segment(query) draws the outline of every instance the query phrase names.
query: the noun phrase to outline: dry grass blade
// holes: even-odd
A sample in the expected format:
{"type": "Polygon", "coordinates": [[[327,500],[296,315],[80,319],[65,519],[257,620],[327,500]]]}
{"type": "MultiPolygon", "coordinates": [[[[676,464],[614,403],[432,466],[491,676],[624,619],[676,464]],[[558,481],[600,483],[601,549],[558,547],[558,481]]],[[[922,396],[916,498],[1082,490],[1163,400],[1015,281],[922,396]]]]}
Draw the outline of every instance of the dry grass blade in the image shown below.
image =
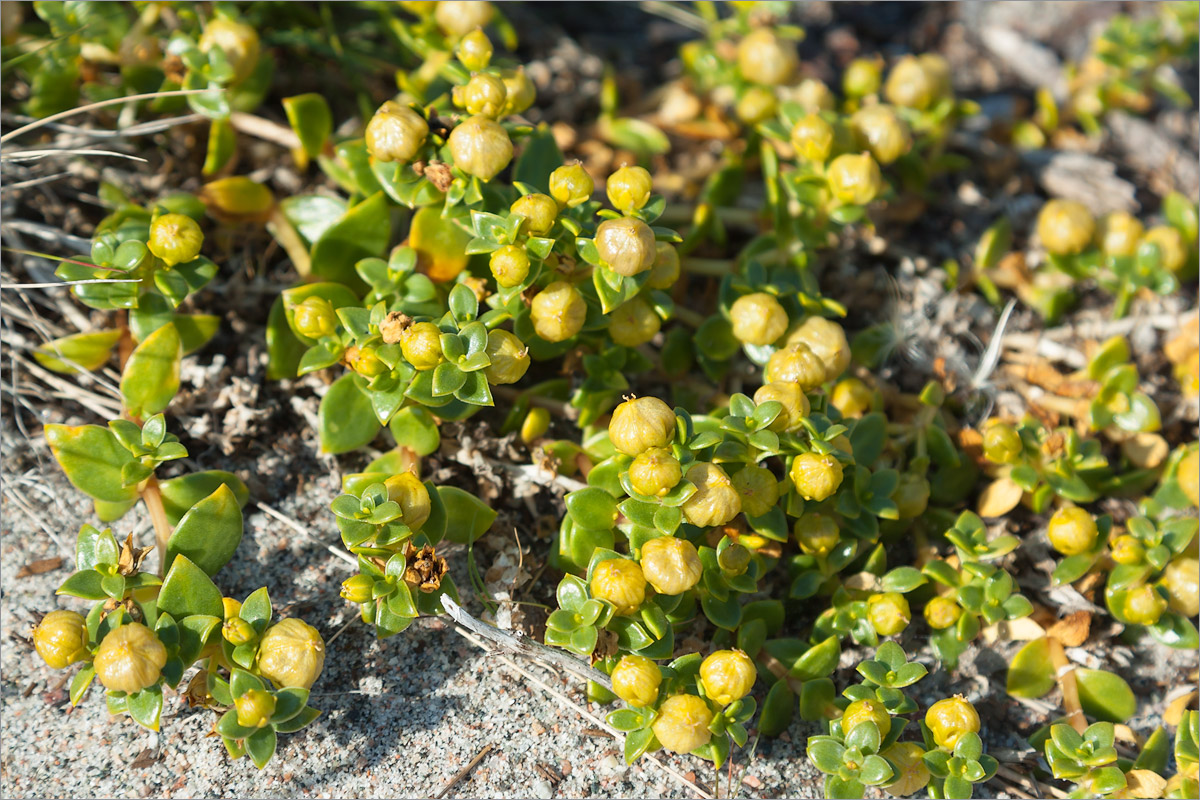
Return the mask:
{"type": "Polygon", "coordinates": [[[140,157],[113,151],[89,149],[42,149],[22,150],[0,155],[0,161],[10,161],[17,162],[32,161],[48,157],[60,155],[79,156],[108,156],[125,159],[142,163],[148,163],[148,159],[140,157]]]}
{"type": "Polygon", "coordinates": [[[256,501],[258,508],[278,520],[282,522],[295,531],[320,545],[330,553],[353,567],[357,569],[358,563],[353,556],[332,546],[310,533],[303,525],[262,501],[256,501]]]}
{"type": "Polygon", "coordinates": [[[185,96],[200,94],[211,90],[205,89],[198,90],[175,90],[132,95],[100,101],[54,114],[23,126],[4,135],[0,136],[0,143],[7,142],[24,134],[56,121],[104,107],[160,97],[185,96]]]}
{"type": "Polygon", "coordinates": [[[28,284],[16,283],[10,283],[0,284],[0,290],[24,291],[28,290],[58,288],[84,284],[107,284],[138,283],[142,281],[135,279],[87,279],[83,280],[28,284]]]}
{"type": "Polygon", "coordinates": [[[0,192],[21,189],[53,182],[71,173],[64,171],[5,185],[0,188],[0,192]]]}

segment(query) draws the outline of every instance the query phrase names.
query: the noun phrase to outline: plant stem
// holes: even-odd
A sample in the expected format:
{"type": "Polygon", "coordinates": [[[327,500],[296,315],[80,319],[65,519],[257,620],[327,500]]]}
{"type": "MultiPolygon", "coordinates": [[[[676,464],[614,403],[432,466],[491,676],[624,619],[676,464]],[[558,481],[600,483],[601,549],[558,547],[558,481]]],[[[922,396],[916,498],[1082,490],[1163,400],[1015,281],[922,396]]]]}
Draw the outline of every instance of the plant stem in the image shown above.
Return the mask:
{"type": "Polygon", "coordinates": [[[720,259],[690,257],[682,259],[681,264],[682,269],[693,274],[706,275],[722,277],[733,272],[735,263],[732,259],[720,259]]]}
{"type": "Polygon", "coordinates": [[[296,230],[276,205],[272,210],[267,223],[268,229],[287,254],[289,258],[302,278],[307,279],[311,272],[311,258],[307,248],[296,230]]]}
{"type": "Polygon", "coordinates": [[[168,541],[173,532],[172,527],[167,517],[160,489],[156,477],[151,476],[142,490],[141,495],[153,522],[156,536],[156,545],[159,558],[159,576],[163,577],[168,567],[166,563],[166,554],[168,541]]]}
{"type": "Polygon", "coordinates": [[[704,322],[706,318],[698,313],[688,308],[678,305],[676,305],[672,313],[674,317],[690,327],[695,328],[699,328],[704,322]]]}

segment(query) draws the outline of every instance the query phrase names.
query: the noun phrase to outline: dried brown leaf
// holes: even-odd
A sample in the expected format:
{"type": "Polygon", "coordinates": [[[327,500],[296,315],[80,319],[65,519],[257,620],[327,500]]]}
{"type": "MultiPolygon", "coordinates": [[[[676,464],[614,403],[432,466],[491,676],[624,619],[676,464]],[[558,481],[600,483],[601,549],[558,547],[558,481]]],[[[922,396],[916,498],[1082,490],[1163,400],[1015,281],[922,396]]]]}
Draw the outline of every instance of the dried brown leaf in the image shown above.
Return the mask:
{"type": "Polygon", "coordinates": [[[1092,615],[1089,611],[1080,610],[1072,613],[1054,623],[1047,631],[1047,635],[1056,638],[1067,647],[1078,647],[1087,641],[1089,635],[1092,615]]]}
{"type": "Polygon", "coordinates": [[[1146,432],[1137,432],[1121,443],[1121,448],[1126,457],[1139,468],[1146,469],[1154,469],[1163,463],[1169,453],[1170,447],[1164,438],[1156,433],[1146,432]]]}
{"type": "Polygon", "coordinates": [[[16,578],[23,578],[42,574],[59,569],[63,563],[62,557],[52,557],[34,561],[21,567],[15,575],[16,578]]]}
{"type": "Polygon", "coordinates": [[[1161,798],[1166,785],[1166,779],[1151,770],[1143,769],[1134,769],[1126,773],[1126,785],[1125,796],[1132,798],[1161,798]]]}

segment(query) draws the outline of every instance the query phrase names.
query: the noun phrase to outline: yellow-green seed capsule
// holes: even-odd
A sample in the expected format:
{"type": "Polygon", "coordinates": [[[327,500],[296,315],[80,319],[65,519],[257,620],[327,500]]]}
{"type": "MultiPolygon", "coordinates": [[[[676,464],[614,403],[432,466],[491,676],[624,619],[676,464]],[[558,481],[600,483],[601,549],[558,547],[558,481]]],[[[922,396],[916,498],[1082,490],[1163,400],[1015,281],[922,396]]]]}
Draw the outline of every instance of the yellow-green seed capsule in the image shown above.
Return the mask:
{"type": "Polygon", "coordinates": [[[742,92],[737,101],[735,108],[736,115],[746,125],[753,126],[766,121],[775,116],[778,108],[778,102],[774,92],[764,87],[752,86],[742,92]]]}
{"type": "Polygon", "coordinates": [[[707,703],[701,698],[694,695],[681,694],[670,697],[662,703],[659,713],[652,726],[655,736],[665,749],[682,754],[689,753],[706,744],[711,740],[711,732],[709,728],[713,718],[713,714],[707,703]]]}
{"type": "Polygon", "coordinates": [[[106,689],[133,694],[157,683],[167,659],[166,648],[153,632],[141,623],[129,622],[111,631],[100,644],[95,656],[94,663],[97,677],[106,689]]]}
{"type": "Polygon", "coordinates": [[[847,67],[843,77],[843,90],[847,96],[859,98],[878,93],[882,78],[879,62],[875,59],[859,58],[852,61],[847,67]]]}
{"type": "Polygon", "coordinates": [[[1169,563],[1163,574],[1162,583],[1167,592],[1169,608],[1187,618],[1196,617],[1200,612],[1200,562],[1197,558],[1187,555],[1178,557],[1169,563]]]}
{"type": "Polygon", "coordinates": [[[340,593],[342,598],[350,602],[360,604],[369,602],[373,596],[374,579],[364,574],[359,574],[343,581],[340,593]]]}
{"type": "Polygon", "coordinates": [[[644,221],[633,217],[606,220],[598,226],[594,240],[596,248],[601,259],[608,267],[618,274],[627,277],[636,275],[651,268],[657,257],[657,250],[653,231],[644,221]]]}
{"type": "Polygon", "coordinates": [[[841,485],[843,474],[842,465],[833,455],[809,453],[798,455],[793,461],[790,472],[790,476],[797,491],[805,500],[820,502],[833,495],[841,485]]]}
{"type": "Polygon", "coordinates": [[[748,465],[732,476],[732,482],[741,499],[741,509],[750,517],[758,517],[766,514],[774,508],[779,499],[779,485],[774,475],[769,469],[756,465],[748,465]]]}
{"type": "Polygon", "coordinates": [[[1179,463],[1176,473],[1176,480],[1192,507],[1200,506],[1200,450],[1191,449],[1179,463]]]}
{"type": "Polygon", "coordinates": [[[881,738],[885,738],[891,728],[891,718],[885,706],[876,699],[863,699],[851,703],[845,710],[841,719],[843,734],[847,735],[859,725],[866,722],[873,722],[878,727],[881,738]]]}
{"type": "Polygon", "coordinates": [[[533,82],[528,76],[523,66],[512,69],[505,69],[501,71],[500,77],[506,87],[506,101],[503,112],[505,116],[522,113],[530,107],[536,99],[536,88],[533,82]]]}
{"type": "Polygon", "coordinates": [[[646,708],[651,707],[657,699],[660,686],[662,682],[662,674],[660,668],[647,657],[635,655],[624,655],[613,670],[611,677],[614,693],[621,699],[633,707],[646,708]]]}
{"type": "Polygon", "coordinates": [[[661,319],[651,306],[639,296],[623,304],[610,313],[608,329],[610,337],[615,344],[626,347],[635,348],[652,340],[661,328],[661,319]]]}
{"type": "Polygon", "coordinates": [[[200,253],[204,237],[199,225],[191,217],[181,214],[165,214],[156,218],[150,225],[147,245],[149,250],[169,267],[194,260],[200,253]]]}
{"type": "Polygon", "coordinates": [[[926,510],[931,490],[930,483],[924,476],[909,472],[905,472],[900,477],[898,485],[891,495],[891,499],[897,506],[900,519],[913,519],[922,515],[926,510]]]}
{"type": "Polygon", "coordinates": [[[429,131],[428,122],[413,109],[393,101],[387,101],[374,113],[365,130],[364,139],[369,155],[377,161],[386,162],[408,162],[414,159],[427,139],[429,131]]]}
{"type": "Polygon", "coordinates": [[[629,615],[635,613],[645,600],[646,582],[641,568],[638,563],[627,559],[618,558],[604,561],[597,564],[590,582],[591,597],[612,603],[618,615],[629,615]]]}
{"type": "Polygon", "coordinates": [[[931,774],[924,761],[925,749],[914,742],[897,742],[884,751],[883,756],[896,767],[896,773],[892,782],[883,787],[890,796],[907,797],[920,791],[927,786],[931,778],[931,774]]]}
{"type": "Polygon", "coordinates": [[[1101,249],[1106,255],[1114,257],[1133,257],[1136,253],[1144,232],[1144,227],[1138,219],[1128,212],[1118,211],[1107,214],[1099,223],[1097,237],[1101,249]]]}
{"type": "Polygon", "coordinates": [[[829,554],[837,545],[840,539],[840,533],[837,523],[828,515],[816,512],[805,512],[796,522],[793,527],[793,533],[802,551],[810,555],[824,556],[829,554]]]}
{"type": "Polygon", "coordinates": [[[732,544],[718,554],[718,564],[725,574],[735,576],[744,574],[747,570],[752,558],[750,550],[740,544],[732,544]]]}
{"type": "Polygon", "coordinates": [[[671,536],[663,536],[651,540],[642,545],[640,553],[640,565],[646,580],[659,594],[670,595],[678,595],[694,587],[699,581],[703,572],[703,566],[696,549],[689,541],[671,536]]]}
{"type": "Polygon", "coordinates": [[[897,635],[906,628],[911,620],[911,613],[909,605],[903,594],[896,592],[889,592],[872,595],[868,600],[868,619],[878,635],[883,636],[897,635]]]}
{"type": "Polygon", "coordinates": [[[1099,534],[1097,525],[1093,517],[1086,510],[1076,507],[1064,507],[1056,511],[1049,523],[1047,533],[1050,543],[1057,551],[1065,555],[1075,555],[1090,551],[1095,544],[1099,534]]]}
{"type": "Polygon", "coordinates": [[[495,9],[491,2],[484,0],[442,0],[435,5],[434,18],[440,28],[446,33],[453,36],[464,36],[477,29],[486,27],[494,17],[495,9]]]}
{"type": "Polygon", "coordinates": [[[461,122],[450,133],[448,143],[454,165],[465,172],[484,181],[489,181],[507,167],[513,156],[513,146],[508,134],[503,127],[492,119],[482,115],[475,115],[461,122]]]}
{"type": "Polygon", "coordinates": [[[576,335],[582,328],[587,316],[587,306],[581,294],[570,283],[563,281],[555,281],[546,287],[533,298],[530,307],[530,319],[538,336],[549,342],[563,341],[576,335]]]}
{"type": "Polygon", "coordinates": [[[1019,434],[1011,425],[997,422],[988,426],[983,435],[983,443],[984,455],[991,461],[998,464],[1008,464],[1015,463],[1020,457],[1023,451],[1023,444],[1019,434]]]}
{"type": "Polygon", "coordinates": [[[799,343],[806,345],[821,361],[825,368],[824,381],[833,380],[842,374],[851,362],[851,350],[844,330],[840,324],[823,317],[812,316],[805,319],[787,338],[787,345],[793,345],[799,343]]]}
{"type": "Polygon", "coordinates": [[[687,479],[697,487],[697,491],[683,503],[682,511],[686,521],[699,527],[710,527],[723,525],[731,521],[742,509],[740,495],[733,485],[731,480],[722,468],[712,463],[702,462],[691,465],[686,474],[687,479]]]}
{"type": "Polygon", "coordinates": [[[679,461],[666,447],[652,447],[639,454],[629,466],[629,482],[636,493],[650,497],[660,497],[666,494],[677,485],[682,478],[682,469],[679,461]]]}
{"type": "Polygon", "coordinates": [[[818,163],[825,163],[833,149],[834,131],[833,126],[815,113],[811,113],[796,121],[790,133],[790,141],[797,154],[806,160],[818,163]]]}
{"type": "Polygon", "coordinates": [[[641,397],[624,401],[614,409],[609,426],[609,433],[612,444],[619,452],[635,457],[648,449],[668,447],[674,439],[677,422],[674,411],[661,400],[653,397],[641,397]]]}
{"type": "Polygon", "coordinates": [[[858,418],[870,411],[873,405],[874,394],[863,380],[853,377],[841,379],[833,388],[830,398],[830,403],[846,418],[858,418]]]}
{"type": "Polygon", "coordinates": [[[241,83],[252,75],[258,63],[260,51],[260,42],[258,34],[252,26],[222,17],[214,17],[206,25],[198,43],[199,49],[206,54],[218,47],[224,54],[234,73],[233,84],[241,83]]]}
{"type": "Polygon", "coordinates": [[[494,385],[505,385],[515,383],[521,379],[529,368],[530,360],[528,349],[518,336],[508,331],[497,329],[489,332],[486,352],[492,363],[484,370],[487,380],[494,385]]]}
{"type": "Polygon", "coordinates": [[[1143,239],[1143,243],[1150,243],[1156,245],[1158,249],[1162,266],[1173,272],[1179,272],[1185,266],[1187,258],[1187,247],[1179,230],[1170,226],[1163,225],[1154,227],[1147,231],[1143,239]]]}
{"type": "Polygon", "coordinates": [[[535,406],[530,409],[523,422],[520,431],[521,440],[528,445],[545,435],[548,430],[550,422],[550,415],[548,410],[542,407],[535,406]]]}
{"type": "Polygon", "coordinates": [[[656,242],[656,256],[647,281],[647,286],[653,289],[667,289],[673,286],[679,278],[681,271],[680,259],[677,250],[672,244],[665,242],[656,242]]]}
{"type": "Polygon", "coordinates": [[[312,296],[307,298],[295,307],[293,312],[294,326],[297,332],[301,335],[311,339],[319,339],[333,334],[337,329],[337,318],[334,310],[329,301],[324,298],[316,296],[312,296]]]}
{"type": "Polygon", "coordinates": [[[955,697],[939,700],[928,709],[925,716],[925,722],[938,746],[951,751],[963,735],[969,732],[978,733],[980,729],[980,718],[973,705],[959,695],[955,697]]]}
{"type": "Polygon", "coordinates": [[[560,166],[551,173],[549,181],[550,194],[561,207],[575,207],[589,200],[594,192],[594,181],[584,168],[577,163],[560,166]]]}
{"type": "Polygon", "coordinates": [[[1037,224],[1037,234],[1043,246],[1052,254],[1064,256],[1082,253],[1092,241],[1095,230],[1095,222],[1090,211],[1081,203],[1070,200],[1054,199],[1046,203],[1039,213],[1037,224]]]}
{"type": "Polygon", "coordinates": [[[942,630],[955,625],[962,614],[962,608],[953,600],[948,597],[939,596],[931,599],[924,609],[924,616],[930,627],[936,630],[942,630]]]}
{"type": "Polygon", "coordinates": [[[235,617],[225,621],[222,626],[221,634],[224,639],[235,646],[239,646],[253,641],[257,634],[252,625],[247,621],[239,617],[235,617]]]}
{"type": "Polygon", "coordinates": [[[1152,625],[1158,622],[1162,615],[1168,609],[1168,601],[1153,587],[1149,585],[1142,585],[1128,590],[1123,601],[1122,610],[1129,623],[1141,625],[1152,625]]]}
{"type": "Polygon", "coordinates": [[[796,342],[774,352],[770,357],[764,372],[764,376],[767,382],[789,382],[798,384],[803,391],[810,391],[819,387],[826,380],[827,374],[825,365],[821,358],[802,342],[796,342]]]}
{"type": "Polygon", "coordinates": [[[836,105],[836,99],[827,85],[821,79],[807,78],[800,82],[793,94],[795,101],[809,114],[815,114],[821,111],[829,111],[834,109],[836,105]]]}
{"type": "Polygon", "coordinates": [[[390,371],[389,366],[379,358],[374,347],[365,346],[361,348],[352,348],[347,351],[347,357],[348,365],[358,374],[368,378],[373,378],[386,373],[390,371]]]}
{"type": "Polygon", "coordinates": [[[606,194],[613,207],[626,214],[643,207],[649,201],[652,190],[652,178],[647,170],[639,166],[623,166],[612,174],[606,182],[606,194]]]}
{"type": "Polygon", "coordinates": [[[851,128],[859,139],[861,145],[867,148],[876,161],[882,165],[890,164],[910,150],[912,146],[912,136],[907,124],[889,107],[880,105],[866,107],[855,113],[851,119],[851,128]]]}
{"type": "Polygon", "coordinates": [[[504,83],[499,77],[486,73],[475,73],[466,84],[454,89],[454,102],[472,115],[480,115],[494,119],[500,116],[504,109],[507,96],[507,90],[504,83]]]}
{"type": "Polygon", "coordinates": [[[718,650],[706,657],[700,666],[700,678],[707,697],[722,706],[727,705],[748,695],[753,688],[757,675],[755,664],[746,653],[740,650],[718,650]]]}
{"type": "Polygon", "coordinates": [[[856,205],[865,205],[877,198],[883,188],[883,181],[878,165],[869,153],[845,154],[837,157],[830,164],[826,176],[831,191],[835,198],[844,203],[856,205]]]}
{"type": "Polygon", "coordinates": [[[885,98],[892,104],[920,110],[928,109],[940,96],[939,77],[917,58],[913,56],[906,56],[892,68],[884,88],[885,98]]]}
{"type": "Polygon", "coordinates": [[[279,688],[294,687],[309,689],[320,675],[325,659],[325,644],[318,631],[301,620],[294,618],[285,618],[265,631],[259,646],[257,665],[259,673],[270,680],[279,688]]]}
{"type": "Polygon", "coordinates": [[[810,414],[810,403],[801,386],[794,382],[784,382],[771,382],[761,385],[752,398],[757,405],[772,401],[779,402],[782,406],[782,410],[768,428],[775,432],[794,433],[803,427],[802,420],[810,414]]]}
{"type": "Polygon", "coordinates": [[[250,689],[240,696],[234,699],[236,718],[239,725],[246,728],[261,728],[267,725],[276,708],[276,700],[270,692],[260,689],[250,689]]]}
{"type": "Polygon", "coordinates": [[[402,331],[400,341],[402,355],[411,366],[420,371],[436,368],[444,359],[441,344],[441,331],[433,322],[419,322],[410,325],[402,331]]]}
{"type": "Polygon", "coordinates": [[[401,521],[413,531],[419,531],[430,515],[432,510],[431,498],[427,488],[417,475],[412,472],[404,472],[387,478],[384,483],[388,493],[388,500],[398,503],[401,508],[401,521]]]}
{"type": "Polygon", "coordinates": [[[492,252],[489,261],[489,267],[499,287],[508,288],[518,286],[525,281],[528,275],[530,266],[530,260],[524,248],[516,245],[505,245],[492,252]]]}
{"type": "Polygon", "coordinates": [[[477,29],[465,35],[459,43],[456,49],[456,54],[459,60],[469,71],[476,72],[487,68],[489,64],[494,51],[492,43],[488,36],[481,30],[477,29]]]}
{"type": "Polygon", "coordinates": [[[34,630],[32,638],[36,652],[53,669],[63,669],[72,664],[89,659],[87,628],[85,620],[82,615],[70,610],[57,610],[46,614],[34,630]]]}
{"type": "Polygon", "coordinates": [[[746,35],[739,43],[737,49],[737,62],[740,73],[748,81],[769,86],[779,85],[787,82],[799,64],[795,46],[791,42],[783,40],[768,28],[759,28],[746,35]]]}
{"type": "Polygon", "coordinates": [[[741,296],[730,307],[730,319],[734,336],[742,343],[761,346],[771,344],[780,338],[786,330],[788,323],[788,314],[775,297],[762,291],[741,296]]]}
{"type": "Polygon", "coordinates": [[[1119,564],[1132,565],[1141,563],[1145,557],[1145,549],[1139,539],[1129,534],[1123,534],[1114,538],[1110,546],[1110,556],[1114,562],[1119,564]]]}
{"type": "Polygon", "coordinates": [[[559,210],[556,201],[548,195],[537,193],[533,193],[524,196],[515,201],[510,208],[511,213],[518,214],[526,218],[527,233],[536,236],[543,236],[551,230],[556,220],[559,210]]]}

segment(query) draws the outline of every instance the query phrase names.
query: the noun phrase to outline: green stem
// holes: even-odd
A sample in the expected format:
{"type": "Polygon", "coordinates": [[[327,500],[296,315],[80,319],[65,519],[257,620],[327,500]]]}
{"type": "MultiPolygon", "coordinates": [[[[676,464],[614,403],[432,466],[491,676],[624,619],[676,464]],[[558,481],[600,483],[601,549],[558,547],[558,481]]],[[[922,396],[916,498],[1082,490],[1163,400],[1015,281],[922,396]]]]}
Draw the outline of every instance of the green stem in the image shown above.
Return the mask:
{"type": "Polygon", "coordinates": [[[735,267],[735,261],[731,259],[722,259],[689,257],[681,260],[682,269],[693,274],[723,277],[733,272],[735,267]]]}

